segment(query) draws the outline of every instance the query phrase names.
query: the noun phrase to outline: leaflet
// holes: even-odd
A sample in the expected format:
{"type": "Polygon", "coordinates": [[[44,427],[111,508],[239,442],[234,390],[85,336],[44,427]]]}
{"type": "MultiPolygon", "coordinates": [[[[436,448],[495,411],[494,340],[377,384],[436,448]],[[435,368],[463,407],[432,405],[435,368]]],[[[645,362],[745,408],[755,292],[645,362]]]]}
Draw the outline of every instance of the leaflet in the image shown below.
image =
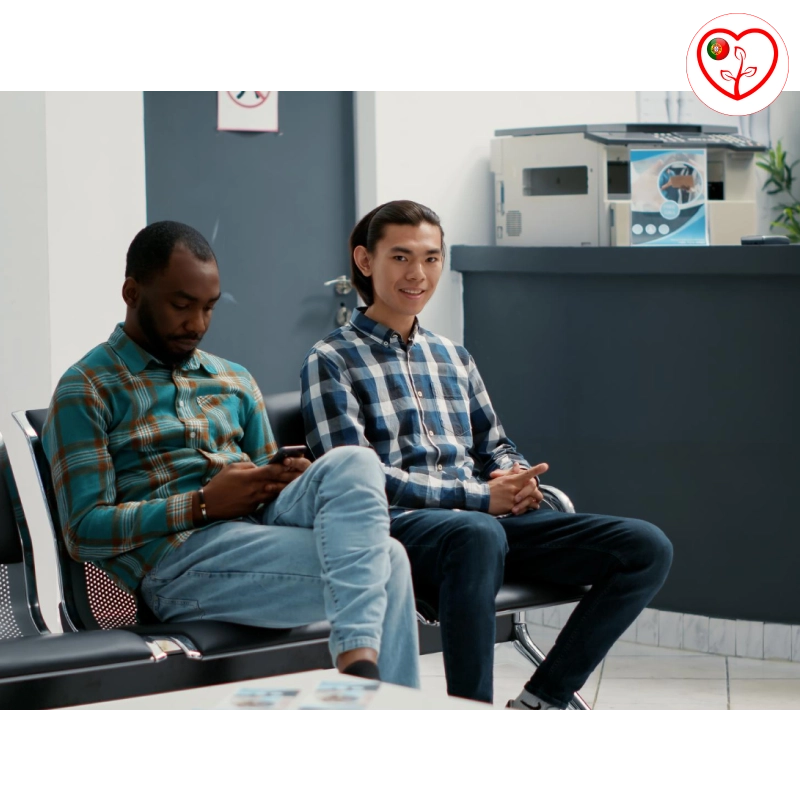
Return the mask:
{"type": "Polygon", "coordinates": [[[660,149],[631,149],[630,154],[631,198],[631,246],[692,246],[709,245],[707,203],[707,161],[705,149],[670,150],[660,149]]]}

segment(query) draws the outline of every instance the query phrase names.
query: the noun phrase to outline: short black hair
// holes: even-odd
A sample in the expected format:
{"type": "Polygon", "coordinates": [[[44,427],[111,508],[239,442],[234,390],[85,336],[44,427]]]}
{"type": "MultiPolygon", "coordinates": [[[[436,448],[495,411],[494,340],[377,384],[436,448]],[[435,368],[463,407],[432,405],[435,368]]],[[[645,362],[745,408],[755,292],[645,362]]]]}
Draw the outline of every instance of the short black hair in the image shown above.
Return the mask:
{"type": "Polygon", "coordinates": [[[132,241],[127,252],[125,278],[130,277],[140,283],[148,283],[159,273],[165,271],[174,248],[180,245],[189,250],[195,257],[204,262],[216,260],[214,252],[206,239],[199,231],[183,223],[171,221],[160,221],[151,224],[139,231],[132,241]]]}

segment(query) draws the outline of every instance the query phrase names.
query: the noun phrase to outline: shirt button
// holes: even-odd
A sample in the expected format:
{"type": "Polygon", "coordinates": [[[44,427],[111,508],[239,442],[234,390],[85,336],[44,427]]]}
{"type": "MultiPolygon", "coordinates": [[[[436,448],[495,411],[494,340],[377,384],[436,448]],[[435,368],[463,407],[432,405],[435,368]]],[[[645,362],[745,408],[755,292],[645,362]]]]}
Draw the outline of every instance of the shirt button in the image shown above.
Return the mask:
{"type": "Polygon", "coordinates": [[[195,431],[191,431],[189,435],[191,436],[189,437],[193,439],[196,437],[196,433],[195,431]]]}
{"type": "Polygon", "coordinates": [[[184,405],[183,401],[178,401],[178,407],[182,408],[184,405]]]}
{"type": "Polygon", "coordinates": [[[385,347],[388,347],[389,346],[389,342],[385,341],[383,343],[385,347]]]}
{"type": "Polygon", "coordinates": [[[418,390],[417,393],[418,397],[422,398],[423,396],[423,392],[420,390],[418,390]]]}
{"type": "Polygon", "coordinates": [[[443,466],[441,464],[437,464],[437,471],[441,471],[443,470],[443,466]]]}
{"type": "Polygon", "coordinates": [[[434,436],[434,432],[431,430],[429,430],[428,433],[429,436],[432,437],[434,436]]]}

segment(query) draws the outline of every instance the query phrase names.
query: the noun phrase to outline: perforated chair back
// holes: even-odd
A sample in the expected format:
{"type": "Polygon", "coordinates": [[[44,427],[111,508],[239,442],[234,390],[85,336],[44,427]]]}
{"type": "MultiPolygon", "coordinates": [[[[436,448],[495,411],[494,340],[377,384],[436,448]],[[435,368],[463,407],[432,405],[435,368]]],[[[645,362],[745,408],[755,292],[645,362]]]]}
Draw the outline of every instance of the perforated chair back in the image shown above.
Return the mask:
{"type": "Polygon", "coordinates": [[[0,433],[0,641],[38,635],[48,631],[40,612],[35,577],[32,546],[30,535],[4,440],[0,433]]]}
{"type": "Polygon", "coordinates": [[[49,464],[41,442],[41,436],[48,409],[38,409],[24,412],[15,412],[13,416],[25,434],[37,472],[41,491],[45,501],[57,553],[61,588],[60,614],[65,630],[90,630],[119,628],[149,621],[151,617],[146,613],[141,615],[135,596],[116,585],[105,571],[89,563],[81,563],[72,559],[66,548],[49,464]]]}

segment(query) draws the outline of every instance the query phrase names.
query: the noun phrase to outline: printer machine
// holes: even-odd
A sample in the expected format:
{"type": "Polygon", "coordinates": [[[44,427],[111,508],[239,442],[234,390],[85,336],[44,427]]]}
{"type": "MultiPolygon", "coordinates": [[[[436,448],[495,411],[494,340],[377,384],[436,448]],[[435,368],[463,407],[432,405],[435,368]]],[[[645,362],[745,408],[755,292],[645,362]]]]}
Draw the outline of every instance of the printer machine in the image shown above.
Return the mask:
{"type": "Polygon", "coordinates": [[[495,188],[495,236],[497,245],[528,246],[629,246],[631,224],[630,149],[706,149],[707,162],[707,204],[711,245],[739,244],[742,236],[756,233],[756,197],[758,185],[754,155],[769,148],[739,134],[734,126],[657,123],[629,123],[546,127],[498,130],[491,142],[491,164],[495,188]]]}

